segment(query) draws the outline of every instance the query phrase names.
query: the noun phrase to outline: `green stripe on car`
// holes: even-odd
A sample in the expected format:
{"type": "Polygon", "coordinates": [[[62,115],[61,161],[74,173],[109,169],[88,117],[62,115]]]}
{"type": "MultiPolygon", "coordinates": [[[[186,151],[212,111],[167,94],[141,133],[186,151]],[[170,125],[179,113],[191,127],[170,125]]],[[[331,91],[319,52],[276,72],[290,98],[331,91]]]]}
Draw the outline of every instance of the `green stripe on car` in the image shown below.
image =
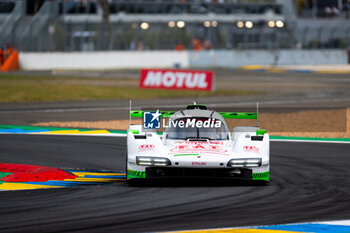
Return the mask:
{"type": "Polygon", "coordinates": [[[256,135],[263,135],[268,132],[267,131],[266,129],[257,129],[256,131],[256,135]]]}
{"type": "Polygon", "coordinates": [[[136,171],[128,169],[127,172],[127,179],[136,178],[146,178],[146,175],[144,171],[136,171]]]}
{"type": "Polygon", "coordinates": [[[252,179],[255,180],[265,180],[269,181],[269,172],[265,172],[261,173],[253,173],[252,175],[252,179]]]}
{"type": "MultiPolygon", "coordinates": [[[[223,118],[228,119],[257,119],[257,113],[253,112],[219,112],[219,114],[221,114],[223,118]]],[[[134,110],[130,112],[130,116],[135,118],[140,117],[142,118],[143,117],[143,113],[147,111],[135,110],[134,110]]],[[[168,118],[172,116],[175,112],[176,111],[160,111],[161,117],[166,118],[168,118]]]]}
{"type": "Polygon", "coordinates": [[[197,156],[200,154],[174,154],[176,155],[172,155],[175,156],[197,156]]]}
{"type": "Polygon", "coordinates": [[[132,132],[134,134],[139,134],[139,130],[128,130],[128,132],[132,132]]]}

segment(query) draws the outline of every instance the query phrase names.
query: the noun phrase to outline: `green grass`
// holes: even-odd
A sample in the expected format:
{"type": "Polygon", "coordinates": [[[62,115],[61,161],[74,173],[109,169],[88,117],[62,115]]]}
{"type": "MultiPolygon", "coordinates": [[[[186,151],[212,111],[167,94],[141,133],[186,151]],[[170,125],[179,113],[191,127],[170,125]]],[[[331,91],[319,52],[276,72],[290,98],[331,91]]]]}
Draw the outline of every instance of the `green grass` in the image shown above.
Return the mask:
{"type": "MultiPolygon", "coordinates": [[[[118,85],[118,79],[109,79],[87,78],[71,77],[28,76],[0,75],[0,103],[27,102],[54,101],[77,100],[119,99],[140,99],[163,98],[190,97],[196,97],[196,91],[141,89],[137,88],[135,80],[130,80],[131,86],[122,86],[118,85]],[[114,81],[113,85],[109,84],[110,80],[114,81]],[[99,84],[95,84],[97,80],[99,84]]],[[[221,96],[244,95],[263,94],[263,92],[251,91],[229,90],[219,90],[212,92],[198,92],[198,97],[213,96],[221,96]]]]}

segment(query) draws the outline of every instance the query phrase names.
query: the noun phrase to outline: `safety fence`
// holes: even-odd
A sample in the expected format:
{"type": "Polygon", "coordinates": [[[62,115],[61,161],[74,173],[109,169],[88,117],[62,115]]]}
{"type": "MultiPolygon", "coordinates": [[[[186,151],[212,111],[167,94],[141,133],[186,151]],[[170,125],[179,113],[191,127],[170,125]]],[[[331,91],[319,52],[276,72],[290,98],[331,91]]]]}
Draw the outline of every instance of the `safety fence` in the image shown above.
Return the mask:
{"type": "Polygon", "coordinates": [[[286,49],[314,49],[347,48],[350,43],[350,22],[341,18],[332,18],[325,21],[302,19],[292,19],[284,14],[284,6],[273,1],[225,1],[221,4],[200,2],[195,4],[191,0],[184,4],[177,1],[159,1],[155,2],[141,1],[111,1],[108,20],[104,19],[104,11],[95,0],[85,6],[75,1],[46,1],[35,14],[28,14],[25,1],[17,1],[10,14],[0,14],[0,48],[9,43],[23,51],[32,52],[53,52],[58,51],[73,52],[77,51],[146,50],[194,50],[261,49],[271,50],[286,49]]]}

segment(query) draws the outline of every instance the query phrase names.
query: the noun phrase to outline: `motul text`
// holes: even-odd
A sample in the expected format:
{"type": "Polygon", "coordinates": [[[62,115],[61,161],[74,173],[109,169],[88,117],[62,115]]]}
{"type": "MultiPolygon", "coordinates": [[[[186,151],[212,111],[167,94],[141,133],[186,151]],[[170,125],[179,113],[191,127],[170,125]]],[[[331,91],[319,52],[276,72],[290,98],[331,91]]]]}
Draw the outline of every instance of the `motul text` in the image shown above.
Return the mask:
{"type": "Polygon", "coordinates": [[[140,88],[151,88],[174,89],[178,89],[201,90],[210,91],[214,89],[213,71],[209,71],[179,70],[152,69],[142,69],[140,79],[140,88]]]}

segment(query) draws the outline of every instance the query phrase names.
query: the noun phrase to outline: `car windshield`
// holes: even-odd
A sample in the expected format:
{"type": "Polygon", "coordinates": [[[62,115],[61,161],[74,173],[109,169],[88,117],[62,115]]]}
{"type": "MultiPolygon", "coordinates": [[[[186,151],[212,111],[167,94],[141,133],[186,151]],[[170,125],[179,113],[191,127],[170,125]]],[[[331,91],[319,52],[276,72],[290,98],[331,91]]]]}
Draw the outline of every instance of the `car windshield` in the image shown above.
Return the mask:
{"type": "Polygon", "coordinates": [[[190,140],[188,139],[198,140],[202,139],[205,140],[229,140],[229,132],[226,124],[217,119],[200,117],[189,117],[187,118],[176,119],[172,121],[169,119],[166,129],[165,127],[165,132],[167,136],[167,139],[171,139],[190,140]]]}

